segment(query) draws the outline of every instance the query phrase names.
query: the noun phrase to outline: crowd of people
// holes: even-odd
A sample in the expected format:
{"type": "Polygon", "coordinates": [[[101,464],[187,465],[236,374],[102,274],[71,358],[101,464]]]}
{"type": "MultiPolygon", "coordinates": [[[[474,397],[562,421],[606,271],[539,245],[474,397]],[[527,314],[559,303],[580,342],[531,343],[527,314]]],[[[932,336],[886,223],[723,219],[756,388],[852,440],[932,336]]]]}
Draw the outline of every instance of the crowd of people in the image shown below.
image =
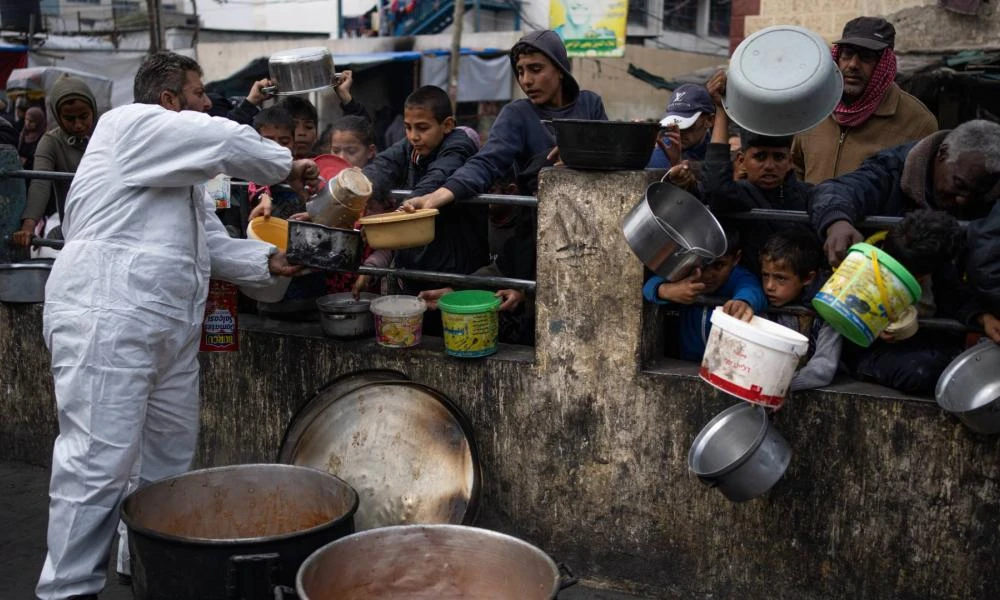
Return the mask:
{"type": "MultiPolygon", "coordinates": [[[[398,252],[365,250],[364,265],[535,279],[535,210],[460,202],[484,192],[535,195],[539,170],[559,163],[554,134],[543,121],[556,118],[608,120],[600,95],[579,88],[560,35],[545,29],[527,34],[510,49],[510,66],[525,97],[505,105],[485,139],[458,125],[447,93],[433,86],[420,87],[407,97],[403,112],[404,138],[378,153],[370,113],[351,96],[353,74],[346,71],[336,90],[344,114],[320,134],[316,108],[301,96],[269,101],[262,78],[236,107],[207,96],[197,62],[166,52],[150,55],[135,78],[135,103],[98,116],[93,96],[79,79],[64,76],[47,97],[55,124],[45,132],[45,117],[26,111],[16,145],[33,147],[33,168],[78,173],[72,185],[34,179],[15,244],[29,245],[45,214],[58,214],[67,243],[52,272],[45,310],[45,340],[52,353],[61,431],[54,450],[48,557],[36,592],[42,599],[91,598],[102,588],[119,506],[127,491],[147,481],[183,472],[190,466],[197,426],[197,337],[209,274],[253,286],[298,272],[273,245],[228,237],[199,184],[220,173],[249,182],[254,215],[304,219],[306,193],[320,184],[314,156],[332,153],[363,172],[374,185],[367,212],[437,208],[434,243],[398,252]],[[391,197],[392,189],[411,190],[401,202],[391,197]]],[[[966,344],[965,336],[927,329],[904,341],[885,335],[868,349],[846,344],[819,316],[773,310],[809,302],[851,245],[863,239],[856,226],[871,214],[905,217],[877,242],[911,272],[923,287],[919,315],[957,319],[1000,344],[1000,278],[995,277],[1000,236],[1000,209],[991,203],[1000,193],[1000,124],[975,119],[944,132],[924,105],[895,85],[894,29],[885,20],[863,17],[849,22],[831,51],[846,84],[834,113],[808,132],[789,138],[739,132],[722,108],[727,76],[720,71],[705,85],[684,85],[674,92],[648,163],[722,216],[758,208],[809,211],[810,225],[723,219],[727,253],[676,282],[650,274],[641,290],[647,301],[678,308],[680,358],[700,362],[711,325],[704,295],[724,298],[723,311],[743,320],[762,314],[809,337],[809,351],[792,383],[793,391],[827,385],[840,370],[908,392],[927,393],[944,367],[966,344]]],[[[451,288],[394,278],[381,283],[352,273],[303,280],[288,293],[305,300],[330,292],[388,290],[419,295],[431,306],[451,288]]],[[[501,290],[504,340],[524,343],[533,337],[530,302],[520,290],[501,290]]],[[[428,317],[427,333],[440,329],[440,318],[428,317]]],[[[119,570],[127,576],[128,560],[119,560],[119,570]]]]}

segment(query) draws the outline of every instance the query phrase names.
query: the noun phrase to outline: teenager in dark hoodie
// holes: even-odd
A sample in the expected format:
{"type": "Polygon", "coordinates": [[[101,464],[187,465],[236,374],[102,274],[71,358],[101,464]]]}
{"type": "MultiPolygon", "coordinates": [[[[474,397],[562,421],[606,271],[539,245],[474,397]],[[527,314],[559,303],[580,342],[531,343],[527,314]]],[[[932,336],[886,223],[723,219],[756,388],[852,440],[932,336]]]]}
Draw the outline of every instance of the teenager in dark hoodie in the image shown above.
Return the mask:
{"type": "Polygon", "coordinates": [[[556,141],[551,131],[541,121],[545,119],[568,118],[598,120],[608,120],[600,97],[591,91],[581,90],[573,77],[564,45],[558,34],[550,30],[540,30],[525,35],[510,50],[510,60],[519,85],[528,98],[516,100],[505,106],[492,127],[486,144],[440,187],[429,194],[408,199],[402,207],[407,210],[422,208],[439,208],[458,198],[466,198],[485,193],[495,181],[515,168],[523,172],[532,158],[555,147],[556,141]]]}
{"type": "MultiPolygon", "coordinates": [[[[55,115],[58,126],[49,130],[39,139],[35,152],[34,169],[42,171],[75,172],[81,160],[97,121],[96,103],[92,92],[83,80],[64,74],[53,85],[49,93],[50,112],[55,115]]],[[[22,225],[20,230],[14,234],[14,243],[23,246],[28,246],[37,222],[55,209],[62,219],[65,201],[70,185],[69,181],[53,181],[34,179],[30,184],[26,206],[22,214],[22,225]]]]}

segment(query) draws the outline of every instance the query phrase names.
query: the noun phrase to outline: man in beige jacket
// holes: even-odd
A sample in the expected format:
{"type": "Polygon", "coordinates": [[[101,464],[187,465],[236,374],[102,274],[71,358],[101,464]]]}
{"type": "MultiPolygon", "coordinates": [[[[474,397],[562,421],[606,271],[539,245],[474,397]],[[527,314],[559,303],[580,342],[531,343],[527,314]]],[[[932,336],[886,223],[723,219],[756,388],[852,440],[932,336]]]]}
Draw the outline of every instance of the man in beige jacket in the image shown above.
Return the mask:
{"type": "Polygon", "coordinates": [[[858,17],[845,25],[841,39],[834,43],[833,56],[844,78],[844,88],[841,101],[830,116],[812,129],[796,136],[792,148],[792,159],[799,178],[813,184],[853,171],[865,160],[880,150],[920,139],[936,131],[938,127],[935,116],[916,98],[900,89],[894,82],[896,71],[896,58],[894,51],[895,30],[891,23],[877,17],[858,17]]]}

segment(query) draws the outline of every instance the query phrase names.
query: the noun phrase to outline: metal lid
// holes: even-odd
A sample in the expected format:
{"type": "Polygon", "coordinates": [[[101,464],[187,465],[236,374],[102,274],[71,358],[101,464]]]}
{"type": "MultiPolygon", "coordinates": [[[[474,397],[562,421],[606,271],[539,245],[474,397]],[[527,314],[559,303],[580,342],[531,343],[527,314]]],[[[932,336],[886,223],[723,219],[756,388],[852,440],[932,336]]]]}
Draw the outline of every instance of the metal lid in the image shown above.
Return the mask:
{"type": "Polygon", "coordinates": [[[282,462],[325,470],[347,481],[360,495],[360,506],[354,518],[357,531],[402,524],[471,523],[476,516],[481,485],[481,473],[471,426],[462,412],[444,395],[430,387],[407,381],[388,381],[364,373],[349,381],[339,380],[312,399],[294,418],[283,443],[280,458],[282,462]]]}

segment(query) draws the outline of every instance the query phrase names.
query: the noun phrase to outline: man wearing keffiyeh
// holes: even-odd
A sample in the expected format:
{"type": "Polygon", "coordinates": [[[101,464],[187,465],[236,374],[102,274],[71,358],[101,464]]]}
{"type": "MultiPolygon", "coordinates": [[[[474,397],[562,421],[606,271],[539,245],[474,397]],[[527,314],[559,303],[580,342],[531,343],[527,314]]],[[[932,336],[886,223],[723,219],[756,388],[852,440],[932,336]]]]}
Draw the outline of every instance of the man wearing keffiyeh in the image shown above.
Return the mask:
{"type": "Polygon", "coordinates": [[[792,160],[800,178],[811,183],[817,183],[855,170],[863,161],[883,149],[922,138],[938,130],[936,118],[918,99],[903,91],[894,82],[897,65],[894,49],[895,29],[887,20],[875,17],[858,17],[846,23],[841,39],[834,43],[832,54],[844,79],[843,97],[830,116],[812,129],[796,136],[792,149],[792,160]]]}

